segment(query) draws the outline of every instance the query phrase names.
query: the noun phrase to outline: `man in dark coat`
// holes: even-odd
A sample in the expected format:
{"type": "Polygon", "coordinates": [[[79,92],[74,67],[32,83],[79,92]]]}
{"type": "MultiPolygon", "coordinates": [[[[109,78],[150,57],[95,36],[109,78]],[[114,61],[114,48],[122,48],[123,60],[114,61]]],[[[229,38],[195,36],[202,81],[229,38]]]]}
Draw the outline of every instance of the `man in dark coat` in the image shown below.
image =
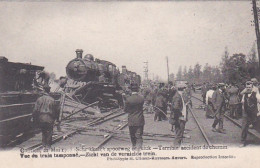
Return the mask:
{"type": "Polygon", "coordinates": [[[50,89],[51,88],[47,85],[43,85],[45,86],[43,88],[45,92],[44,91],[43,96],[39,97],[36,102],[35,105],[33,112],[33,118],[34,122],[37,122],[42,132],[42,145],[45,147],[50,148],[51,146],[52,141],[53,127],[56,119],[57,121],[59,117],[59,109],[57,104],[55,104],[55,100],[49,95],[50,89]]]}
{"type": "Polygon", "coordinates": [[[170,124],[175,125],[175,133],[174,146],[180,146],[182,141],[183,136],[185,127],[185,123],[186,121],[184,120],[182,112],[183,108],[183,102],[181,96],[178,92],[174,87],[170,88],[173,90],[173,95],[171,104],[171,108],[170,121],[169,119],[170,124]]]}
{"type": "Polygon", "coordinates": [[[126,97],[125,106],[125,112],[129,113],[128,114],[128,123],[130,135],[131,140],[133,149],[135,149],[140,150],[142,147],[143,140],[142,138],[145,121],[144,120],[143,109],[144,101],[144,97],[138,94],[138,86],[133,85],[131,86],[132,94],[127,99],[126,97]]]}
{"type": "Polygon", "coordinates": [[[250,124],[255,125],[255,121],[257,120],[258,111],[257,104],[257,97],[259,97],[259,93],[254,91],[252,82],[247,82],[246,86],[246,90],[244,94],[242,99],[242,103],[244,108],[243,115],[242,128],[241,139],[242,143],[241,147],[246,146],[246,140],[248,132],[248,129],[250,124]]]}
{"type": "Polygon", "coordinates": [[[163,119],[166,119],[167,111],[167,91],[166,91],[162,88],[160,88],[157,93],[155,101],[155,112],[154,121],[157,121],[157,118],[159,122],[160,121],[163,119]]]}
{"type": "Polygon", "coordinates": [[[201,89],[202,96],[203,100],[203,103],[206,104],[206,94],[208,90],[206,83],[203,83],[203,85],[201,89]]]}
{"type": "Polygon", "coordinates": [[[214,109],[215,114],[214,118],[215,117],[212,127],[212,131],[214,132],[225,133],[224,129],[223,128],[223,124],[225,109],[225,98],[224,91],[225,85],[222,83],[221,82],[218,86],[218,88],[213,94],[212,98],[212,102],[214,109]],[[216,129],[216,127],[219,123],[218,129],[216,129]]]}

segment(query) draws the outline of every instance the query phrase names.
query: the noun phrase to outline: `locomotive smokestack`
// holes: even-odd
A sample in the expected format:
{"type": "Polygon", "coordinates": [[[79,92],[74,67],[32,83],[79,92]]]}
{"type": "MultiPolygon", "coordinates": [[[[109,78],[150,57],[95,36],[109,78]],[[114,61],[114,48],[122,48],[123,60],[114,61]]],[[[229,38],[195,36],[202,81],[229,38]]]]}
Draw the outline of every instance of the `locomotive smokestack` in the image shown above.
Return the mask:
{"type": "Polygon", "coordinates": [[[82,49],[78,49],[74,52],[76,52],[77,58],[82,58],[83,50],[82,49]]]}

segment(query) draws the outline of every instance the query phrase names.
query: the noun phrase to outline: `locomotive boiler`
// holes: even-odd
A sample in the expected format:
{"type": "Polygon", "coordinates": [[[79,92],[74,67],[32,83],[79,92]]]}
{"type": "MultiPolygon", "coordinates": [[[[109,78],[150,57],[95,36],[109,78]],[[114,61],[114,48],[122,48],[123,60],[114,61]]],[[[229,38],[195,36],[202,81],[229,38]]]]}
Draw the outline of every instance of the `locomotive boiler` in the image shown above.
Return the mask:
{"type": "Polygon", "coordinates": [[[70,61],[66,67],[66,71],[67,77],[73,82],[73,87],[68,86],[71,94],[75,98],[83,102],[91,103],[97,101],[101,102],[102,105],[109,106],[112,104],[120,105],[120,102],[122,102],[122,94],[124,89],[129,85],[134,83],[140,85],[141,80],[140,76],[133,72],[127,70],[125,66],[122,66],[122,72],[120,72],[116,65],[108,61],[95,58],[90,54],[88,54],[83,57],[83,49],[76,49],[76,58],[70,61]]]}
{"type": "Polygon", "coordinates": [[[116,69],[116,65],[108,61],[96,59],[94,61],[94,57],[90,54],[88,54],[83,57],[82,58],[83,50],[79,49],[76,50],[77,57],[69,62],[66,68],[66,72],[68,77],[73,80],[77,81],[86,82],[94,81],[98,82],[100,76],[104,76],[106,80],[103,82],[113,83],[113,85],[116,81],[116,77],[119,73],[119,69],[116,69]]]}

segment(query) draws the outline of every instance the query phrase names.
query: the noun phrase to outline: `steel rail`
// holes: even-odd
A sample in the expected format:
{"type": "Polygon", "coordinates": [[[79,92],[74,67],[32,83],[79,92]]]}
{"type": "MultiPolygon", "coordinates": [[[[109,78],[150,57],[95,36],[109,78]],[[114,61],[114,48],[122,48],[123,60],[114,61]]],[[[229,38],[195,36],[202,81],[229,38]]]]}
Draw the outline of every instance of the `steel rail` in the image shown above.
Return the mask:
{"type": "Polygon", "coordinates": [[[212,146],[212,144],[208,138],[208,137],[205,132],[201,125],[200,124],[198,120],[196,114],[195,116],[195,112],[194,114],[190,107],[188,107],[188,108],[191,113],[199,128],[205,140],[209,146],[212,146]]]}
{"type": "MultiPolygon", "coordinates": [[[[233,119],[225,114],[224,113],[224,117],[228,119],[230,121],[237,126],[242,129],[242,125],[238,122],[233,119]]],[[[248,133],[259,139],[260,139],[260,135],[255,132],[253,132],[250,130],[248,130],[248,133]]],[[[204,102],[202,100],[194,96],[190,96],[192,97],[202,102],[204,102]]]]}
{"type": "MultiPolygon", "coordinates": [[[[111,135],[110,133],[108,137],[106,137],[101,143],[100,142],[96,148],[100,148],[104,146],[108,141],[109,143],[109,139],[110,141],[116,133],[111,133],[111,135]]],[[[128,122],[124,124],[115,130],[119,131],[117,130],[122,130],[124,128],[128,125],[128,122]]]]}
{"type": "MultiPolygon", "coordinates": [[[[123,112],[122,112],[113,116],[112,116],[111,115],[117,112],[122,109],[119,109],[115,110],[115,111],[108,114],[101,118],[96,119],[87,124],[87,127],[94,126],[98,124],[100,124],[115,118],[125,114],[127,113],[123,112]],[[110,118],[106,118],[107,117],[108,117],[110,118]],[[111,117],[109,117],[109,116],[111,116],[111,117]]],[[[52,144],[53,144],[65,138],[73,135],[87,128],[79,128],[81,129],[77,129],[70,132],[62,135],[54,139],[53,138],[52,144]]],[[[42,148],[42,143],[38,143],[38,144],[33,145],[27,148],[27,150],[38,150],[42,148]]]]}

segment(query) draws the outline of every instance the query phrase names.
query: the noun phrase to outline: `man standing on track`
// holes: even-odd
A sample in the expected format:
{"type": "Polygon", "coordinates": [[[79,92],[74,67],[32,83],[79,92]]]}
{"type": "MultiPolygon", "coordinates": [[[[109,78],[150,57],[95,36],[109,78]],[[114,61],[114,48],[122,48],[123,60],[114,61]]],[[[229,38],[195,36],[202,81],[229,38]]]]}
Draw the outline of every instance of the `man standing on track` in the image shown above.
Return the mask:
{"type": "Polygon", "coordinates": [[[47,148],[50,148],[51,146],[52,140],[53,128],[55,120],[58,120],[59,116],[59,109],[57,104],[55,104],[55,100],[49,95],[50,89],[51,88],[47,85],[44,85],[43,88],[45,92],[44,91],[43,96],[39,97],[36,102],[35,105],[33,112],[33,120],[39,124],[39,126],[42,132],[42,145],[47,148]]]}
{"type": "Polygon", "coordinates": [[[204,82],[202,87],[201,90],[203,101],[204,105],[206,103],[206,99],[207,87],[206,83],[204,82]]]}
{"type": "Polygon", "coordinates": [[[249,125],[252,124],[254,125],[256,120],[257,120],[257,116],[259,116],[259,114],[257,106],[257,98],[259,97],[259,93],[254,91],[253,88],[253,83],[250,81],[246,83],[246,91],[244,95],[243,94],[242,103],[244,108],[243,115],[242,127],[241,140],[242,142],[241,147],[247,146],[246,145],[246,140],[248,132],[249,125]]]}
{"type": "Polygon", "coordinates": [[[223,83],[219,83],[218,88],[213,94],[212,99],[212,103],[214,108],[215,116],[214,122],[212,126],[212,131],[215,132],[224,133],[225,135],[225,132],[223,128],[223,124],[225,109],[225,98],[224,94],[225,84],[223,83]],[[218,129],[216,129],[216,127],[219,123],[218,129]]]}
{"type": "Polygon", "coordinates": [[[129,113],[128,114],[128,123],[130,135],[132,146],[133,149],[141,150],[143,141],[142,137],[143,133],[144,125],[145,124],[143,112],[144,98],[144,97],[138,94],[138,86],[134,85],[131,85],[131,89],[132,93],[127,99],[126,97],[125,106],[125,112],[129,113]]]}
{"type": "MultiPolygon", "coordinates": [[[[256,93],[257,101],[258,112],[259,110],[260,112],[260,95],[259,91],[258,80],[256,78],[252,78],[251,81],[246,82],[249,83],[251,82],[253,86],[252,87],[252,91],[256,93]]],[[[243,96],[248,92],[246,91],[249,89],[246,88],[239,94],[243,96]]],[[[249,128],[253,128],[253,123],[251,123],[249,127],[249,128]]],[[[256,119],[255,122],[257,121],[256,119]]]]}
{"type": "Polygon", "coordinates": [[[215,93],[216,87],[217,86],[212,86],[211,89],[208,90],[206,94],[206,118],[214,118],[214,109],[213,111],[214,107],[213,109],[212,98],[214,91],[215,93]]]}
{"type": "Polygon", "coordinates": [[[170,124],[175,125],[175,133],[174,146],[180,146],[182,141],[183,136],[185,127],[185,120],[183,120],[182,109],[183,111],[183,102],[181,96],[178,92],[176,88],[173,87],[172,89],[173,91],[173,95],[171,104],[171,108],[170,121],[169,119],[170,124]]]}

